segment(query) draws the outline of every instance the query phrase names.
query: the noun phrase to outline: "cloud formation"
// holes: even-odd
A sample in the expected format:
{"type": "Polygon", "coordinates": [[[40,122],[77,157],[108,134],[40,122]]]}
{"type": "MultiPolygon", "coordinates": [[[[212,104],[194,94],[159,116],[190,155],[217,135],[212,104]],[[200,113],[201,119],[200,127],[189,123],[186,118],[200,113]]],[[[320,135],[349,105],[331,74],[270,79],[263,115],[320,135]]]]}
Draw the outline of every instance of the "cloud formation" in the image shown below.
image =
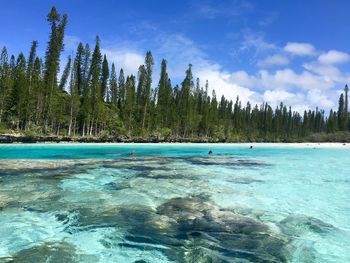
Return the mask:
{"type": "Polygon", "coordinates": [[[335,50],[331,50],[327,52],[322,54],[318,57],[318,61],[325,64],[338,64],[346,62],[350,60],[350,55],[346,53],[335,50]]]}
{"type": "Polygon", "coordinates": [[[119,48],[117,44],[116,46],[111,46],[104,48],[101,49],[102,54],[106,54],[107,57],[110,63],[114,63],[117,68],[123,68],[125,74],[136,74],[140,65],[144,64],[144,54],[137,50],[133,49],[125,48],[127,47],[119,48]]]}
{"type": "Polygon", "coordinates": [[[290,42],[289,42],[285,45],[284,49],[285,51],[290,53],[294,55],[301,56],[311,56],[316,55],[316,51],[313,45],[308,43],[290,42]]]}
{"type": "Polygon", "coordinates": [[[262,43],[266,50],[285,52],[280,54],[271,55],[258,62],[258,66],[265,66],[254,74],[243,70],[230,72],[222,68],[222,66],[209,60],[204,52],[198,48],[193,41],[181,35],[175,35],[166,37],[162,40],[161,49],[170,56],[169,70],[174,73],[176,72],[176,77],[182,78],[189,63],[193,63],[193,69],[195,77],[199,77],[204,85],[205,80],[208,80],[210,92],[215,89],[218,100],[222,95],[231,100],[235,100],[238,95],[244,104],[249,100],[253,104],[257,103],[268,102],[274,107],[278,105],[282,102],[293,107],[294,110],[301,111],[318,106],[325,109],[329,109],[336,106],[338,90],[342,88],[348,78],[336,67],[332,65],[325,65],[317,61],[312,61],[298,66],[303,70],[297,71],[287,66],[291,58],[287,56],[293,51],[292,55],[297,53],[307,55],[316,54],[319,52],[310,44],[286,45],[289,52],[285,51],[281,48],[267,42],[261,38],[250,38],[250,46],[258,46],[262,43]],[[285,67],[272,70],[264,68],[274,66],[285,67]]]}
{"type": "Polygon", "coordinates": [[[276,65],[280,66],[281,65],[285,65],[289,64],[289,58],[286,56],[278,54],[274,54],[274,55],[269,56],[262,60],[259,60],[257,64],[258,67],[265,68],[271,67],[276,65]]]}
{"type": "MultiPolygon", "coordinates": [[[[225,69],[221,65],[210,60],[207,53],[202,50],[193,40],[181,34],[158,34],[156,38],[156,44],[152,49],[155,60],[155,65],[153,79],[153,86],[157,86],[160,69],[160,60],[165,57],[168,61],[168,71],[173,84],[181,84],[189,63],[193,64],[193,73],[195,78],[199,77],[203,86],[207,79],[209,83],[209,93],[215,90],[218,100],[223,94],[227,99],[235,101],[237,95],[244,104],[249,100],[253,105],[268,102],[274,107],[282,102],[287,105],[291,105],[293,109],[301,112],[306,109],[311,109],[318,106],[327,110],[336,107],[339,92],[350,79],[350,73],[343,72],[336,65],[350,61],[349,54],[331,49],[326,52],[317,50],[312,44],[304,43],[289,42],[284,46],[280,47],[265,40],[262,36],[249,34],[243,40],[240,51],[243,52],[249,49],[259,57],[265,56],[254,64],[258,67],[255,72],[245,70],[229,71],[225,69]],[[296,55],[301,59],[295,60],[296,55]]],[[[137,74],[138,68],[144,61],[145,51],[137,42],[129,43],[116,43],[105,46],[102,45],[102,53],[106,54],[110,62],[114,62],[117,68],[123,68],[126,74],[137,74]]],[[[71,37],[68,41],[75,42],[77,38],[71,37]]]]}

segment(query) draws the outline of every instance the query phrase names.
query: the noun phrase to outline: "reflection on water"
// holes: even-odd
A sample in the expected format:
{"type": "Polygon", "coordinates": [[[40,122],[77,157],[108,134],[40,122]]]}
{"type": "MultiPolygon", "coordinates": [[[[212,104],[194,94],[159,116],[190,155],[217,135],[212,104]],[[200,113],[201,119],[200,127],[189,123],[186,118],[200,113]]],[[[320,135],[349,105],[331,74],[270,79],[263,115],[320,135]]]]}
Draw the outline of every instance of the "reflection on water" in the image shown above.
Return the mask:
{"type": "MultiPolygon", "coordinates": [[[[348,223],[349,213],[346,200],[349,196],[344,185],[349,178],[343,178],[339,187],[339,178],[334,178],[326,173],[312,173],[315,164],[302,158],[291,161],[285,156],[285,150],[279,155],[275,153],[267,158],[265,152],[257,156],[222,154],[205,155],[191,154],[175,155],[156,154],[129,157],[122,155],[118,158],[80,158],[61,160],[0,159],[0,262],[223,262],[346,262],[350,260],[350,256],[346,248],[350,243],[348,223]],[[335,189],[337,198],[329,202],[330,195],[335,189]],[[306,164],[301,168],[298,160],[306,164]]],[[[308,152],[305,158],[311,158],[308,152]]]]}

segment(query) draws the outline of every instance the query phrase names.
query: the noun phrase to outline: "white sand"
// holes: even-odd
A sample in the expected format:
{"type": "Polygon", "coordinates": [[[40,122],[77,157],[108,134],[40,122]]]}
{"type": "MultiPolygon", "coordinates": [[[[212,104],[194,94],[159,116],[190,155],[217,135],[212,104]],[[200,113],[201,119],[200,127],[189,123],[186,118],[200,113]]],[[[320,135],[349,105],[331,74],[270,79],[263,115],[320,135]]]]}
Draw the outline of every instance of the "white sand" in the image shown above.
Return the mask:
{"type": "Polygon", "coordinates": [[[34,147],[39,146],[45,146],[50,147],[55,146],[59,147],[66,146],[68,147],[73,145],[80,146],[98,145],[103,146],[115,146],[115,145],[128,147],[137,145],[140,146],[148,146],[152,145],[157,146],[191,146],[191,147],[208,145],[227,146],[242,146],[265,147],[301,147],[324,148],[350,148],[350,143],[328,142],[317,143],[315,142],[291,143],[258,143],[254,142],[250,143],[184,143],[176,142],[172,143],[168,142],[152,143],[112,143],[108,142],[102,143],[90,143],[68,142],[62,142],[58,143],[54,142],[43,142],[41,143],[8,143],[0,144],[0,149],[2,145],[6,147],[11,146],[21,146],[25,145],[34,147]]]}
{"type": "Polygon", "coordinates": [[[245,143],[246,145],[250,145],[258,147],[302,147],[321,148],[350,148],[350,143],[335,143],[331,142],[321,143],[316,143],[310,142],[308,143],[245,143]]]}

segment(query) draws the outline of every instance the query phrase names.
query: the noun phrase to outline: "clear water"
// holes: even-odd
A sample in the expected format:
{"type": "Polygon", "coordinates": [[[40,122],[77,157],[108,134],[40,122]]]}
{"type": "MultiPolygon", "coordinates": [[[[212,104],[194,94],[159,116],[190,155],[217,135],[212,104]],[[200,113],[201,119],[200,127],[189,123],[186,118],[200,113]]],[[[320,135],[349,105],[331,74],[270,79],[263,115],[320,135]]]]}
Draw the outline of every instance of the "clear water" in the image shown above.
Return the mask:
{"type": "Polygon", "coordinates": [[[207,262],[350,262],[350,148],[323,148],[255,145],[253,149],[249,149],[249,145],[171,144],[66,144],[0,145],[0,262],[207,262]],[[207,155],[210,148],[214,154],[207,155]]]}

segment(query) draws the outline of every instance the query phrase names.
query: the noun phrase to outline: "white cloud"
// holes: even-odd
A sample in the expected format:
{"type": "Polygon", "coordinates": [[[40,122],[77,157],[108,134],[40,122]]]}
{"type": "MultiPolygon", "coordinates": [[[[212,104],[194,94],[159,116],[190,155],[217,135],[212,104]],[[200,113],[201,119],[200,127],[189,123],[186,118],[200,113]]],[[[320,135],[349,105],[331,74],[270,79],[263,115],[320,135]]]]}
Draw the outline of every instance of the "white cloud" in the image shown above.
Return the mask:
{"type": "Polygon", "coordinates": [[[290,92],[283,90],[266,90],[263,94],[263,100],[273,107],[279,106],[278,105],[282,102],[287,106],[292,105],[292,110],[295,111],[302,112],[306,109],[309,109],[310,106],[308,104],[305,100],[305,96],[301,93],[296,93],[290,92]]]}
{"type": "Polygon", "coordinates": [[[323,64],[317,61],[312,62],[303,64],[303,67],[308,70],[314,73],[324,77],[326,81],[333,81],[340,82],[345,81],[344,78],[343,73],[336,67],[332,65],[323,64]]]}
{"type": "Polygon", "coordinates": [[[275,44],[267,42],[262,35],[261,35],[247,31],[249,32],[244,34],[244,40],[241,45],[240,50],[243,51],[254,49],[256,52],[256,54],[269,50],[273,50],[278,48],[277,47],[275,44]]]}
{"type": "Polygon", "coordinates": [[[264,70],[259,71],[256,75],[250,75],[244,71],[239,71],[230,73],[217,69],[206,68],[197,72],[197,76],[204,80],[208,78],[210,90],[215,89],[218,99],[223,95],[227,98],[234,101],[238,95],[244,104],[249,100],[253,104],[259,104],[263,102],[267,102],[274,108],[282,102],[286,105],[291,105],[292,109],[301,113],[305,110],[317,107],[325,109],[329,109],[335,106],[338,94],[334,90],[338,83],[334,81],[325,81],[325,76],[320,76],[307,71],[297,73],[288,68],[271,72],[264,70]]]}
{"type": "Polygon", "coordinates": [[[331,50],[326,53],[321,54],[318,58],[318,61],[325,64],[335,64],[342,63],[346,62],[350,60],[350,55],[346,53],[335,50],[331,50]]]}
{"type": "Polygon", "coordinates": [[[144,54],[142,54],[142,52],[135,51],[137,50],[123,48],[119,49],[120,48],[108,47],[110,48],[105,48],[101,49],[102,54],[106,54],[107,57],[110,63],[110,64],[115,63],[116,68],[123,68],[125,74],[132,74],[136,75],[138,71],[139,66],[143,64],[144,62],[144,54]]]}
{"type": "MultiPolygon", "coordinates": [[[[243,103],[246,103],[248,100],[255,103],[257,94],[254,90],[244,87],[233,80],[238,78],[244,84],[248,84],[252,85],[251,81],[247,73],[243,71],[232,74],[223,70],[220,65],[212,62],[207,58],[205,53],[190,39],[182,35],[176,34],[172,35],[164,35],[158,38],[160,45],[159,49],[156,50],[155,55],[159,58],[165,58],[169,61],[168,68],[169,76],[178,83],[182,81],[189,63],[193,64],[193,74],[195,78],[200,78],[202,86],[207,79],[209,83],[209,94],[211,95],[213,88],[219,101],[223,94],[228,100],[236,100],[238,94],[243,103]]],[[[155,83],[157,83],[157,73],[155,73],[155,83]]]]}
{"type": "Polygon", "coordinates": [[[331,81],[329,81],[323,76],[319,76],[311,73],[307,71],[304,71],[298,74],[290,68],[285,68],[287,69],[279,70],[275,71],[275,73],[271,74],[267,70],[260,71],[260,77],[262,85],[266,88],[276,87],[277,88],[297,88],[305,90],[311,90],[316,88],[319,89],[327,89],[331,88],[335,84],[331,81]]]}
{"type": "Polygon", "coordinates": [[[313,45],[312,45],[308,43],[289,42],[288,42],[284,48],[285,51],[294,54],[292,55],[305,56],[309,56],[316,55],[316,51],[313,45]]]}
{"type": "MultiPolygon", "coordinates": [[[[290,68],[286,68],[277,70],[268,70],[264,69],[252,74],[242,70],[238,71],[230,72],[223,70],[220,65],[212,62],[207,58],[205,53],[191,40],[181,35],[173,35],[162,38],[160,48],[157,53],[169,59],[169,70],[171,78],[175,77],[181,81],[188,66],[188,63],[193,63],[193,69],[194,77],[200,77],[202,85],[208,79],[210,92],[215,89],[218,100],[223,94],[228,99],[234,101],[238,95],[244,104],[249,100],[253,105],[268,102],[274,107],[280,104],[281,100],[285,105],[291,105],[292,109],[301,113],[306,109],[312,109],[318,106],[321,108],[328,109],[335,106],[338,94],[334,91],[338,86],[343,86],[342,81],[350,78],[345,74],[335,67],[331,65],[323,65],[317,61],[303,64],[304,70],[298,72],[290,68]]],[[[267,51],[279,49],[272,44],[265,43],[261,38],[252,38],[247,47],[255,47],[261,45],[267,51]]],[[[272,56],[264,62],[281,64],[289,62],[288,57],[282,58],[272,56]]],[[[317,52],[311,44],[308,49],[300,50],[294,49],[294,52],[300,54],[316,54],[317,52]]]]}
{"type": "Polygon", "coordinates": [[[258,61],[257,66],[263,68],[265,68],[277,65],[285,65],[289,64],[289,60],[288,57],[278,54],[274,54],[276,55],[269,56],[262,60],[258,61]]]}
{"type": "Polygon", "coordinates": [[[238,95],[240,99],[244,104],[249,101],[254,104],[259,102],[255,100],[257,93],[248,88],[243,87],[236,83],[232,81],[232,75],[229,73],[221,71],[217,69],[205,68],[207,69],[202,69],[197,72],[198,77],[203,80],[208,80],[210,89],[209,91],[211,95],[212,90],[214,90],[219,101],[222,95],[223,95],[229,100],[235,101],[238,95]]]}
{"type": "MultiPolygon", "coordinates": [[[[324,64],[317,60],[302,64],[302,70],[298,71],[290,68],[285,68],[277,70],[265,69],[274,65],[287,65],[290,59],[282,49],[272,44],[265,42],[262,38],[256,37],[246,38],[245,47],[263,51],[268,53],[272,51],[276,54],[261,60],[258,64],[267,68],[252,73],[243,70],[231,72],[226,71],[219,64],[212,62],[198,45],[190,39],[180,34],[159,34],[155,39],[157,44],[152,49],[155,60],[155,65],[153,79],[153,86],[157,86],[161,59],[165,57],[168,61],[168,73],[174,84],[181,83],[189,63],[193,63],[193,74],[195,78],[200,77],[202,86],[208,79],[210,95],[214,88],[219,101],[223,94],[227,99],[235,101],[238,95],[244,105],[249,100],[253,105],[268,102],[272,107],[276,107],[281,101],[301,113],[306,109],[312,109],[318,106],[327,110],[336,105],[339,94],[335,90],[344,86],[343,82],[350,79],[350,75],[342,72],[332,64],[324,64]]],[[[108,56],[109,62],[113,61],[118,68],[123,67],[127,74],[136,74],[139,66],[144,63],[144,50],[136,44],[117,43],[103,48],[102,52],[108,56]]],[[[297,55],[314,55],[318,53],[312,45],[303,43],[288,43],[285,48],[287,52],[297,55]]]]}
{"type": "Polygon", "coordinates": [[[201,78],[206,76],[209,80],[209,85],[217,91],[217,94],[224,94],[228,99],[233,99],[238,95],[244,103],[248,100],[253,104],[258,103],[267,102],[274,108],[282,102],[286,105],[291,105],[292,109],[301,113],[305,110],[311,109],[317,107],[327,109],[334,107],[337,101],[338,94],[333,90],[341,83],[334,81],[325,81],[326,77],[306,71],[297,73],[291,69],[288,68],[271,72],[265,70],[260,70],[257,74],[251,75],[244,71],[240,71],[229,73],[218,70],[209,70],[201,72],[201,78]]]}
{"type": "Polygon", "coordinates": [[[233,83],[237,83],[239,85],[246,87],[254,87],[256,84],[256,80],[254,76],[249,75],[246,71],[241,70],[239,71],[238,71],[231,73],[230,79],[233,83]]]}
{"type": "Polygon", "coordinates": [[[328,94],[323,91],[318,89],[313,89],[315,90],[309,90],[307,94],[307,99],[310,103],[311,104],[317,106],[321,109],[329,109],[335,107],[335,100],[334,95],[336,94],[332,91],[334,94],[328,94]],[[329,98],[333,97],[333,100],[329,98]]]}

